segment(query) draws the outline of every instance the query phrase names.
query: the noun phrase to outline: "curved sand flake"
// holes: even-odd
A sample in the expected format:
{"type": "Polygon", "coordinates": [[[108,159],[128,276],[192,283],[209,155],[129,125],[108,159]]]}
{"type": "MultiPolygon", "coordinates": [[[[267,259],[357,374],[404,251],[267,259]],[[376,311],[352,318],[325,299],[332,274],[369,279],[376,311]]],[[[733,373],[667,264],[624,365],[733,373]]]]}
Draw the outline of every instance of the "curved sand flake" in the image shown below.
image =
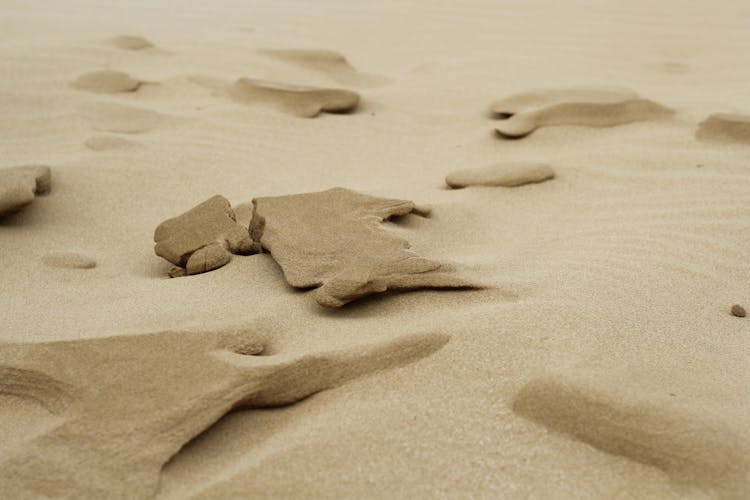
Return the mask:
{"type": "Polygon", "coordinates": [[[706,119],[700,123],[696,132],[696,138],[703,140],[746,144],[750,146],[750,115],[717,113],[711,115],[706,119]]]}
{"type": "Polygon", "coordinates": [[[335,188],[321,192],[254,199],[254,214],[250,227],[251,234],[260,235],[260,243],[280,265],[289,284],[299,288],[319,287],[315,292],[316,301],[323,306],[338,307],[364,296],[391,290],[427,288],[450,288],[475,287],[472,283],[457,276],[450,266],[420,257],[410,250],[407,241],[382,229],[379,223],[388,218],[415,212],[415,204],[410,201],[373,197],[342,188],[335,188]]]}
{"type": "Polygon", "coordinates": [[[548,165],[540,163],[522,162],[506,162],[479,168],[456,171],[451,173],[446,177],[445,181],[448,186],[455,189],[471,186],[514,187],[532,183],[539,183],[554,178],[555,174],[552,168],[548,165]]]}
{"type": "Polygon", "coordinates": [[[81,75],[72,85],[81,90],[99,93],[111,93],[134,92],[144,83],[139,80],[135,79],[123,72],[110,70],[102,70],[81,75]]]}
{"type": "Polygon", "coordinates": [[[225,336],[218,333],[166,332],[155,334],[62,342],[2,345],[0,349],[0,394],[9,394],[42,406],[55,415],[54,424],[32,431],[12,447],[0,447],[0,491],[8,498],[151,498],[157,492],[161,468],[179,449],[234,408],[260,408],[287,405],[366,374],[417,360],[441,348],[449,339],[443,334],[409,334],[388,341],[341,350],[298,355],[256,356],[258,340],[251,334],[225,336]]]}
{"type": "Polygon", "coordinates": [[[0,216],[16,212],[32,202],[37,195],[49,193],[51,186],[51,173],[49,167],[43,166],[30,165],[0,169],[0,216]]]}
{"type": "Polygon", "coordinates": [[[632,91],[625,89],[574,88],[566,89],[543,90],[513,95],[494,103],[491,107],[491,112],[501,121],[495,128],[501,136],[512,138],[524,137],[540,127],[558,125],[571,125],[595,127],[609,127],[633,122],[665,118],[672,115],[673,111],[658,103],[642,98],[632,91]]]}
{"type": "MultiPolygon", "coordinates": [[[[256,251],[247,229],[237,223],[229,201],[221,196],[217,195],[178,216],[163,222],[156,228],[154,235],[155,253],[181,268],[185,268],[185,273],[189,275],[206,272],[221,267],[230,261],[231,257],[230,253],[249,254],[256,251]]],[[[172,271],[172,275],[181,275],[179,271],[172,271]]]]}
{"type": "Polygon", "coordinates": [[[714,489],[726,498],[746,498],[750,492],[750,440],[733,429],[733,425],[719,412],[714,414],[703,412],[697,414],[693,408],[681,405],[665,396],[606,393],[589,382],[579,382],[556,377],[532,380],[521,389],[514,402],[513,409],[516,413],[556,431],[568,434],[605,452],[621,456],[662,469],[676,482],[702,489],[714,489]]]}
{"type": "Polygon", "coordinates": [[[285,111],[298,116],[312,118],[323,112],[332,113],[346,113],[354,110],[359,102],[359,95],[352,91],[341,89],[323,88],[291,85],[283,83],[265,81],[246,78],[241,78],[229,87],[229,93],[232,98],[242,103],[261,103],[270,104],[285,111]]]}

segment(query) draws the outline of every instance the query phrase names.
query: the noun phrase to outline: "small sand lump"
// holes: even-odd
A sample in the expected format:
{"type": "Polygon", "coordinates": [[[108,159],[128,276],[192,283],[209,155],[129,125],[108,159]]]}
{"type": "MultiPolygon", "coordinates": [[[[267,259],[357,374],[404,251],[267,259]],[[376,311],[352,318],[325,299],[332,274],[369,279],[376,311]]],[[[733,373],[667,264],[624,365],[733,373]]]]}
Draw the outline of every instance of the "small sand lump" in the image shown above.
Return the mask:
{"type": "Polygon", "coordinates": [[[734,304],[731,309],[731,314],[736,317],[742,318],[746,317],[746,310],[742,306],[738,304],[734,304]]]}
{"type": "Polygon", "coordinates": [[[32,202],[36,195],[49,193],[51,183],[51,175],[49,167],[32,165],[0,169],[0,216],[16,212],[32,202]]]}
{"type": "Polygon", "coordinates": [[[124,50],[141,50],[153,47],[153,44],[141,36],[123,35],[112,38],[111,41],[112,45],[124,50]]]}
{"type": "MultiPolygon", "coordinates": [[[[155,253],[172,263],[186,270],[186,274],[191,275],[214,270],[228,263],[231,258],[230,253],[241,254],[254,253],[254,247],[247,229],[237,224],[234,213],[228,200],[222,196],[216,195],[181,215],[163,222],[156,228],[154,236],[155,246],[155,253]]],[[[181,274],[172,271],[169,275],[176,276],[181,274]]]]}
{"type": "Polygon", "coordinates": [[[133,92],[137,90],[143,82],[131,77],[126,73],[118,71],[106,70],[82,74],[72,85],[79,89],[99,93],[110,93],[133,92]]]}
{"type": "Polygon", "coordinates": [[[555,174],[552,168],[546,164],[525,162],[507,162],[480,168],[456,171],[451,173],[446,177],[445,181],[448,186],[455,189],[471,186],[491,186],[514,187],[532,183],[539,183],[554,178],[555,174]]]}

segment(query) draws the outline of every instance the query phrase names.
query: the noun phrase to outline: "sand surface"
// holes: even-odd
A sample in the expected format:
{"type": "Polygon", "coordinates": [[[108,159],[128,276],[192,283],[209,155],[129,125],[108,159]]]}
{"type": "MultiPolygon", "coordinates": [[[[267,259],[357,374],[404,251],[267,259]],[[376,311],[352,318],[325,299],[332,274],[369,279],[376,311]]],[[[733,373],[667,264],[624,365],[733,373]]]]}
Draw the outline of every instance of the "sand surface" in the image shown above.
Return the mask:
{"type": "Polygon", "coordinates": [[[548,498],[750,498],[750,319],[730,314],[733,304],[750,307],[750,8],[746,1],[540,1],[396,2],[299,1],[125,2],[5,0],[0,7],[0,168],[43,164],[51,169],[51,189],[0,221],[0,488],[6,498],[48,496],[194,498],[548,498]],[[323,191],[335,187],[432,207],[428,217],[412,213],[381,224],[419,256],[481,278],[484,288],[378,294],[334,310],[322,308],[308,291],[293,288],[270,253],[239,255],[212,272],[169,279],[170,263],[154,254],[155,227],[220,194],[234,206],[238,225],[250,223],[252,199],[323,191]],[[547,164],[556,174],[551,180],[514,187],[445,187],[447,174],[501,164],[547,164]],[[559,94],[560,89],[628,88],[639,100],[602,108],[593,94],[559,94]],[[492,116],[492,104],[527,92],[535,96],[529,116],[492,116]],[[524,117],[524,138],[510,139],[495,130],[524,117]],[[539,114],[539,95],[568,96],[539,114]]]}

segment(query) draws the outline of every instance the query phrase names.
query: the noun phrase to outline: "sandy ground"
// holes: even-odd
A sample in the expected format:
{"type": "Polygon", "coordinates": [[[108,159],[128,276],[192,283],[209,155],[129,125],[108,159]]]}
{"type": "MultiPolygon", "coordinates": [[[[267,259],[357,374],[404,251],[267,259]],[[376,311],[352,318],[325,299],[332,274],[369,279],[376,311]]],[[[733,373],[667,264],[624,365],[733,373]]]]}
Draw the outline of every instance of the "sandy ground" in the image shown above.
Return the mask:
{"type": "MultiPolygon", "coordinates": [[[[17,344],[139,335],[169,331],[211,336],[236,331],[260,335],[285,356],[354,352],[411,335],[438,335],[449,340],[440,348],[394,368],[366,370],[289,407],[232,411],[180,450],[160,472],[157,497],[590,498],[747,497],[750,493],[750,322],[728,313],[734,303],[750,305],[750,139],[731,143],[695,139],[697,124],[713,113],[750,113],[750,9],[746,2],[616,1],[312,2],[3,1],[0,7],[0,167],[42,163],[52,169],[52,192],[0,223],[0,340],[17,344]],[[320,308],[307,293],[291,288],[270,255],[234,256],[228,265],[206,274],[169,280],[169,264],[153,254],[153,232],[158,224],[219,193],[236,205],[258,197],[317,191],[337,186],[433,206],[431,218],[408,216],[385,226],[410,242],[419,255],[465,268],[492,286],[481,290],[412,292],[372,298],[333,311],[320,308]],[[609,127],[547,126],[518,141],[499,138],[487,110],[492,102],[512,94],[539,89],[621,85],[676,111],[674,117],[609,127]],[[355,113],[301,118],[271,99],[242,103],[222,89],[242,77],[292,84],[342,88],[358,92],[362,99],[355,113]],[[542,162],[554,168],[554,180],[517,187],[445,188],[444,178],[451,171],[483,167],[501,161],[542,162]],[[132,92],[96,92],[74,83],[83,75],[104,70],[123,71],[142,84],[132,92]],[[342,53],[353,67],[285,59],[266,49],[324,49],[342,53]],[[143,36],[155,46],[131,51],[111,42],[118,35],[143,36]],[[96,266],[65,267],[67,251],[96,266]]],[[[0,432],[10,456],[61,418],[6,387],[0,391],[0,432]]],[[[112,390],[129,391],[127,370],[142,371],[135,357],[112,390]]],[[[56,368],[76,372],[75,355],[56,368]]],[[[169,377],[153,380],[168,389],[169,377]]]]}

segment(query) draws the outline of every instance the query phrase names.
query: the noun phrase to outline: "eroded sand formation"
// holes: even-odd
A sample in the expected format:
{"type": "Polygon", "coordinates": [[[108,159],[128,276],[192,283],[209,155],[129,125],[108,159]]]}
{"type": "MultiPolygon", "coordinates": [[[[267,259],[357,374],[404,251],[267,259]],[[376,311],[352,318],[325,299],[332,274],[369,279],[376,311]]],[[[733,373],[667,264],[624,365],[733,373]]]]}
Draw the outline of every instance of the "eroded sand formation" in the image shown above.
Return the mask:
{"type": "Polygon", "coordinates": [[[154,252],[178,267],[169,272],[171,276],[191,275],[214,270],[228,263],[231,258],[231,253],[242,254],[249,254],[257,251],[246,228],[237,224],[234,213],[228,200],[217,195],[178,216],[163,222],[156,228],[154,235],[155,246],[154,252]]]}
{"type": "Polygon", "coordinates": [[[51,175],[49,167],[43,166],[30,165],[0,169],[0,216],[16,212],[32,202],[37,195],[49,193],[51,186],[51,175]]]}
{"type": "Polygon", "coordinates": [[[407,241],[381,228],[379,223],[392,217],[406,215],[415,211],[415,204],[410,201],[374,197],[342,188],[335,188],[321,192],[254,199],[255,212],[250,229],[263,227],[260,243],[280,265],[289,284],[301,288],[318,287],[314,294],[318,304],[329,307],[339,307],[362,296],[393,290],[424,288],[455,288],[476,287],[473,283],[458,276],[451,266],[419,257],[410,250],[407,241]]]}
{"type": "Polygon", "coordinates": [[[532,183],[539,183],[554,178],[555,174],[553,169],[547,164],[530,162],[504,162],[485,167],[463,170],[452,172],[446,176],[445,181],[448,186],[455,189],[471,186],[514,187],[532,183]]]}
{"type": "Polygon", "coordinates": [[[750,115],[717,113],[711,115],[699,124],[696,134],[696,138],[703,140],[708,140],[732,143],[738,143],[750,145],[750,115]]]}
{"type": "Polygon", "coordinates": [[[283,83],[245,78],[241,78],[229,87],[229,93],[231,97],[239,102],[248,103],[262,103],[271,105],[292,114],[302,117],[313,118],[322,112],[331,113],[347,113],[353,111],[359,103],[359,95],[351,90],[292,85],[283,83]]]}
{"type": "Polygon", "coordinates": [[[522,138],[540,127],[558,125],[572,125],[596,127],[609,127],[639,121],[662,119],[672,115],[673,111],[662,105],[641,97],[634,92],[626,89],[575,88],[532,91],[513,95],[496,102],[491,107],[491,112],[495,118],[500,120],[495,129],[501,136],[511,138],[522,138]]]}
{"type": "Polygon", "coordinates": [[[110,40],[111,44],[118,48],[125,50],[141,50],[154,47],[152,43],[143,37],[134,35],[122,35],[114,37],[110,40]]]}
{"type": "Polygon", "coordinates": [[[664,470],[675,483],[702,490],[719,492],[722,498],[746,498],[750,493],[750,441],[742,430],[748,416],[740,417],[740,422],[733,422],[730,410],[696,412],[695,406],[680,404],[667,394],[648,394],[641,390],[634,392],[616,390],[614,385],[597,385],[590,380],[580,380],[557,376],[535,379],[525,385],[518,394],[513,404],[513,410],[518,414],[541,424],[555,431],[564,433],[606,452],[625,457],[664,470]]]}
{"type": "Polygon", "coordinates": [[[20,427],[12,445],[0,447],[0,490],[5,498],[150,498],[157,492],[161,468],[181,447],[235,408],[263,408],[287,405],[369,373],[414,361],[440,349],[449,339],[443,334],[400,335],[385,341],[341,350],[294,355],[279,353],[263,356],[263,339],[254,333],[166,332],[143,335],[60,342],[2,345],[0,349],[0,395],[23,405],[36,407],[46,418],[10,423],[20,427]]]}

